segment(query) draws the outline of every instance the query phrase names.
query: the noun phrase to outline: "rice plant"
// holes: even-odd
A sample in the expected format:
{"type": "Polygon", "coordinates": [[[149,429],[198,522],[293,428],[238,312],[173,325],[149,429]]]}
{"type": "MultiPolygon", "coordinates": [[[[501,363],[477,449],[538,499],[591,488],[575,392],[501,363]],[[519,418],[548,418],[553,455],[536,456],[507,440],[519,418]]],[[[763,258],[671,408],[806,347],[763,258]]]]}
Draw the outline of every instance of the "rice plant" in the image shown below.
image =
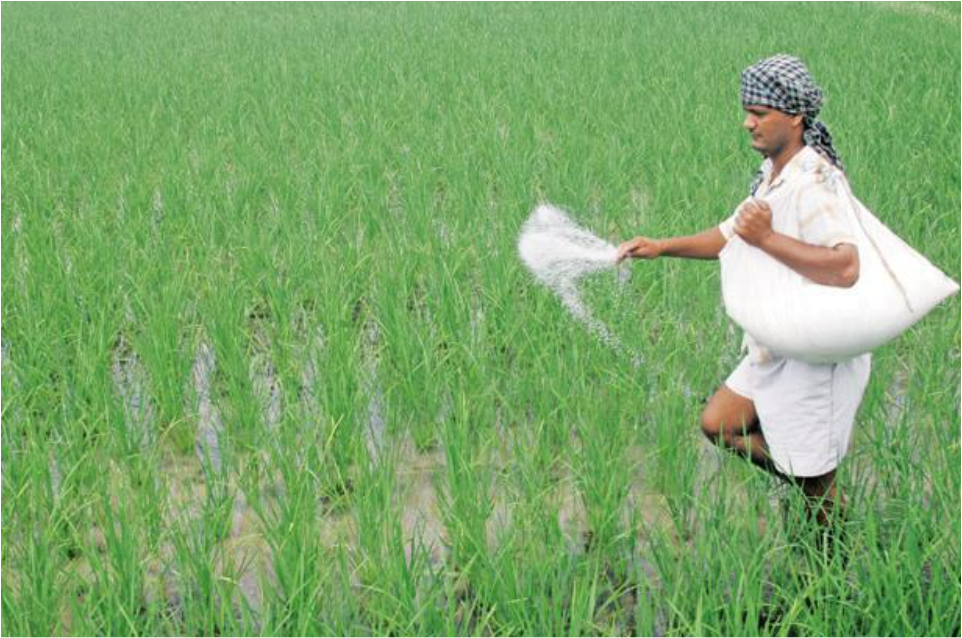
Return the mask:
{"type": "Polygon", "coordinates": [[[960,8],[951,4],[497,5],[13,5],[3,6],[2,203],[2,614],[4,635],[263,634],[960,635],[960,306],[954,296],[902,337],[879,349],[840,481],[850,504],[842,554],[827,550],[804,519],[802,497],[703,441],[697,425],[702,405],[738,361],[740,335],[723,312],[716,264],[659,260],[584,280],[583,300],[638,359],[600,341],[525,270],[515,247],[522,224],[538,203],[551,202],[612,245],[636,234],[688,234],[724,220],[743,197],[759,160],[742,131],[737,74],[747,65],[779,51],[803,57],[827,93],[822,117],[832,128],[856,194],[902,237],[959,281],[960,8]]]}

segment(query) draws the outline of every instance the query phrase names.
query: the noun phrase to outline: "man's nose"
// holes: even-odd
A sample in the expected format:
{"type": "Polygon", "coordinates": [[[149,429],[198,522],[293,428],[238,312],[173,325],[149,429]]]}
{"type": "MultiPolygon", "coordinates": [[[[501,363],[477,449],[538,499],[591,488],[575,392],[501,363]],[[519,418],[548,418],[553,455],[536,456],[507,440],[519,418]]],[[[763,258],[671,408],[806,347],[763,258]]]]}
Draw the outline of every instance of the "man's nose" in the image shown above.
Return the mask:
{"type": "Polygon", "coordinates": [[[747,130],[751,131],[755,128],[756,124],[755,118],[749,114],[744,120],[743,125],[747,130]]]}

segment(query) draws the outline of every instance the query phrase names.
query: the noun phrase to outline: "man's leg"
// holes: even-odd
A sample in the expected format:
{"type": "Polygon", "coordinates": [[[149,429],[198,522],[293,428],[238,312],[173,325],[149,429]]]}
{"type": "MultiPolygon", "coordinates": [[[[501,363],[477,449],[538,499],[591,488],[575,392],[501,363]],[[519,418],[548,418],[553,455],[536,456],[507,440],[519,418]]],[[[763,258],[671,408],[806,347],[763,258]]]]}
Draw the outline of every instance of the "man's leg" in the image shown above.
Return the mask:
{"type": "Polygon", "coordinates": [[[805,498],[805,519],[794,521],[796,532],[808,530],[803,538],[821,555],[826,552],[829,558],[840,557],[844,566],[848,560],[848,544],[846,536],[845,505],[843,496],[835,481],[835,470],[820,476],[810,477],[792,477],[792,483],[801,490],[805,498]]]}
{"type": "Polygon", "coordinates": [[[715,444],[732,450],[750,459],[752,463],[779,477],[785,478],[775,467],[768,453],[768,449],[761,430],[753,401],[734,392],[723,384],[709,400],[701,416],[701,425],[703,433],[715,444]]]}
{"type": "Polygon", "coordinates": [[[753,401],[734,392],[723,384],[709,400],[701,416],[702,430],[706,436],[716,444],[734,451],[750,459],[752,463],[801,489],[806,498],[806,503],[809,514],[813,514],[822,528],[835,532],[832,522],[844,519],[844,499],[836,486],[834,469],[823,475],[811,477],[792,477],[779,472],[770,457],[753,401]]]}
{"type": "Polygon", "coordinates": [[[807,500],[810,512],[814,514],[819,524],[823,526],[829,526],[835,518],[840,518],[844,516],[844,498],[836,486],[835,477],[835,469],[823,475],[812,477],[796,477],[792,480],[803,492],[807,500]]]}

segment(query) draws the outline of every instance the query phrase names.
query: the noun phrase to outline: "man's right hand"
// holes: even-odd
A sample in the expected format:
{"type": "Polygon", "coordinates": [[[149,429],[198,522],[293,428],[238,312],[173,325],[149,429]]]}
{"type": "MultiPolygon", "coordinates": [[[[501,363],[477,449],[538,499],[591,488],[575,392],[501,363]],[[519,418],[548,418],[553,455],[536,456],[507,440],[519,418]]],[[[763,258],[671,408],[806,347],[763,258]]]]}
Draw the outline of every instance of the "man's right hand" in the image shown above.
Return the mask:
{"type": "Polygon", "coordinates": [[[662,253],[663,249],[661,244],[658,240],[639,236],[620,245],[616,262],[619,263],[627,258],[646,259],[653,259],[659,257],[662,253]]]}

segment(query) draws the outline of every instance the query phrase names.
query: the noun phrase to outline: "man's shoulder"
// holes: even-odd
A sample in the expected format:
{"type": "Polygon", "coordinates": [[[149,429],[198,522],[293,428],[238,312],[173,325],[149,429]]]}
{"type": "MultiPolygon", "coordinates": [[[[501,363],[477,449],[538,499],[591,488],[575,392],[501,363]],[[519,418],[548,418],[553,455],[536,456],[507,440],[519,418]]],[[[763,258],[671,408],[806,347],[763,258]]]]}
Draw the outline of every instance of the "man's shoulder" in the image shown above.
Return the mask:
{"type": "Polygon", "coordinates": [[[828,197],[841,197],[845,195],[845,175],[840,169],[822,155],[811,149],[801,161],[797,185],[806,195],[828,197]]]}

